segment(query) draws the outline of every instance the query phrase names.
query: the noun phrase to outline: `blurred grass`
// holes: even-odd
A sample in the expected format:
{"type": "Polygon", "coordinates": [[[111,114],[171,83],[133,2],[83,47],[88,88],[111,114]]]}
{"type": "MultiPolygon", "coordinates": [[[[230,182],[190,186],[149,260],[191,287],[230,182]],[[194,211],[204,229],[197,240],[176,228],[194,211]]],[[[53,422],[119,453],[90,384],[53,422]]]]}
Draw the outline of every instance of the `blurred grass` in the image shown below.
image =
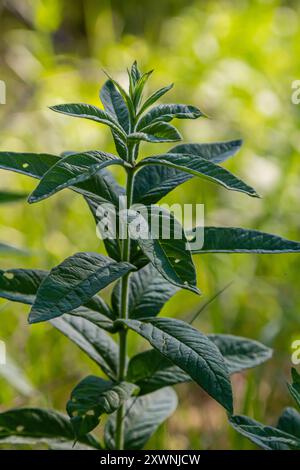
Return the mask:
{"type": "MultiPolygon", "coordinates": [[[[207,113],[211,119],[178,123],[186,141],[203,142],[244,138],[244,148],[226,166],[258,189],[263,199],[255,200],[195,179],[176,189],[164,201],[171,203],[205,203],[206,224],[235,225],[267,230],[294,239],[300,239],[299,207],[300,185],[300,107],[291,103],[291,82],[300,78],[300,5],[297,1],[281,2],[273,0],[234,1],[188,1],[168,0],[161,2],[73,0],[72,9],[66,0],[2,1],[0,8],[1,34],[0,49],[2,66],[0,78],[7,83],[7,104],[0,107],[1,131],[1,150],[59,153],[68,150],[104,149],[114,151],[108,130],[94,123],[70,119],[51,113],[47,106],[63,102],[81,101],[99,105],[97,92],[105,79],[101,69],[108,69],[118,80],[125,81],[124,71],[136,58],[144,70],[155,68],[149,91],[172,82],[176,84],[166,100],[194,104],[207,113]]],[[[183,318],[231,280],[233,284],[201,314],[195,325],[205,332],[223,332],[248,336],[262,341],[275,349],[274,358],[261,368],[233,377],[236,410],[273,425],[282,407],[290,403],[286,388],[290,365],[290,343],[300,336],[299,313],[299,259],[298,255],[260,256],[220,254],[197,256],[196,262],[203,299],[181,291],[168,304],[162,314],[183,318]]],[[[0,408],[32,404],[63,409],[71,388],[87,373],[98,373],[93,363],[49,325],[27,326],[27,307],[0,301],[0,338],[6,341],[8,352],[33,386],[33,392],[25,393],[0,378],[0,408]]],[[[49,268],[77,250],[103,250],[96,236],[92,219],[84,203],[78,195],[65,191],[36,206],[18,202],[0,206],[0,240],[30,249],[29,256],[1,255],[0,268],[19,267],[49,268]]],[[[229,429],[224,411],[195,385],[179,386],[180,406],[177,412],[150,442],[149,447],[180,449],[252,448],[250,443],[229,429]]],[[[0,190],[11,190],[29,193],[37,183],[26,177],[0,171],[0,190]]],[[[144,156],[170,147],[145,144],[142,149],[144,156]]],[[[133,339],[131,353],[146,345],[133,339]]]]}

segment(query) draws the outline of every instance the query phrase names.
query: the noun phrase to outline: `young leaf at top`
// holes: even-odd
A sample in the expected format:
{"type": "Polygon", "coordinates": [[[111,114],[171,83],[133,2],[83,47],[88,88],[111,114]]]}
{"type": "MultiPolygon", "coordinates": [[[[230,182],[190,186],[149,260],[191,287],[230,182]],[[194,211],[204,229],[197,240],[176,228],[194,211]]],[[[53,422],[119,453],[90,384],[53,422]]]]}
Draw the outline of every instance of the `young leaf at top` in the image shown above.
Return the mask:
{"type": "Polygon", "coordinates": [[[152,108],[145,114],[140,118],[136,126],[137,130],[142,130],[151,124],[161,121],[168,122],[175,118],[180,119],[196,119],[204,115],[199,109],[193,106],[181,104],[161,104],[152,108]]]}
{"type": "Polygon", "coordinates": [[[260,447],[266,450],[300,450],[300,439],[277,428],[270,426],[266,426],[246,416],[237,416],[239,415],[230,417],[230,422],[234,429],[260,447]]]}
{"type": "Polygon", "coordinates": [[[99,423],[102,414],[111,414],[116,410],[127,400],[134,394],[138,392],[138,388],[136,385],[126,382],[117,383],[105,380],[99,377],[93,376],[88,376],[81,381],[73,390],[71,394],[71,398],[67,404],[67,411],[71,419],[76,436],[82,436],[93,430],[99,423]]]}
{"type": "MultiPolygon", "coordinates": [[[[168,300],[172,296],[178,291],[177,287],[169,283],[164,277],[160,275],[156,268],[153,265],[149,264],[137,271],[132,273],[129,279],[128,298],[128,309],[130,313],[130,318],[137,318],[156,316],[168,300]]],[[[119,281],[114,288],[112,294],[112,303],[115,313],[120,317],[121,299],[121,283],[119,281]]]]}
{"type": "Polygon", "coordinates": [[[156,122],[151,124],[139,131],[134,132],[128,135],[128,140],[131,142],[145,141],[155,143],[172,142],[181,140],[181,135],[177,129],[173,126],[165,122],[156,122]]]}
{"type": "Polygon", "coordinates": [[[124,130],[127,134],[129,132],[130,124],[129,114],[128,109],[124,100],[120,93],[117,90],[115,86],[111,80],[107,80],[101,89],[100,94],[100,98],[102,102],[106,112],[110,114],[120,125],[124,130]]]}
{"type": "Polygon", "coordinates": [[[253,197],[259,197],[255,190],[242,181],[227,170],[216,164],[199,156],[182,154],[169,153],[145,158],[137,165],[140,167],[147,165],[163,165],[192,174],[192,175],[202,177],[231,190],[245,193],[253,197]]]}
{"type": "Polygon", "coordinates": [[[119,165],[124,165],[124,161],[112,154],[96,151],[91,151],[68,155],[61,159],[46,172],[42,178],[39,184],[29,197],[28,201],[31,203],[37,202],[49,197],[63,189],[82,182],[86,181],[100,170],[110,165],[116,164],[119,165]]]}
{"type": "MultiPolygon", "coordinates": [[[[147,207],[147,215],[143,209],[140,213],[136,212],[134,216],[130,219],[129,229],[129,233],[132,238],[137,236],[137,241],[143,253],[166,280],[175,286],[190,290],[196,293],[200,293],[196,285],[196,273],[183,228],[170,212],[161,207],[156,206],[147,207]],[[143,227],[141,233],[135,233],[137,226],[143,227]]],[[[138,210],[138,205],[135,209],[138,210]]]]}
{"type": "Polygon", "coordinates": [[[227,367],[223,358],[218,348],[203,334],[183,321],[167,318],[161,318],[149,318],[141,320],[118,320],[117,322],[122,323],[148,340],[151,345],[156,349],[165,357],[184,371],[211,396],[216,400],[231,414],[233,410],[231,385],[227,367]]]}
{"type": "Polygon", "coordinates": [[[300,242],[293,241],[271,234],[255,230],[233,227],[204,227],[204,244],[202,248],[197,248],[193,247],[193,241],[195,240],[197,228],[187,233],[191,248],[191,252],[194,254],[201,253],[214,253],[218,252],[222,253],[251,253],[272,254],[300,252],[300,242]]]}
{"type": "MultiPolygon", "coordinates": [[[[74,442],[74,433],[73,428],[67,416],[53,410],[34,408],[24,408],[22,409],[12,409],[6,412],[0,413],[0,444],[5,442],[13,444],[17,443],[22,444],[32,444],[30,445],[45,443],[51,448],[55,447],[60,442],[66,448],[72,449],[74,442]]],[[[79,437],[78,441],[92,448],[100,449],[100,446],[94,437],[90,435],[79,437]]]]}
{"type": "Polygon", "coordinates": [[[93,361],[97,363],[100,367],[112,380],[116,380],[117,376],[119,348],[113,339],[105,332],[83,317],[64,314],[63,316],[51,320],[50,323],[58,330],[73,342],[89,356],[93,361]]]}
{"type": "MultiPolygon", "coordinates": [[[[124,446],[125,450],[133,450],[142,449],[149,439],[163,422],[174,412],[177,406],[177,397],[175,391],[171,388],[165,388],[142,397],[132,398],[126,402],[124,422],[124,446]]],[[[106,449],[115,449],[115,425],[116,419],[115,414],[110,416],[106,424],[104,436],[106,449]]]]}
{"type": "Polygon", "coordinates": [[[92,298],[97,292],[105,287],[134,268],[128,262],[117,262],[105,256],[95,253],[76,253],[51,270],[49,275],[44,279],[37,292],[35,301],[32,307],[29,317],[29,323],[35,323],[48,320],[69,312],[82,305],[92,298]]]}
{"type": "Polygon", "coordinates": [[[154,92],[145,100],[140,109],[138,115],[139,116],[149,107],[153,104],[171,89],[172,89],[174,85],[172,84],[168,85],[159,89],[154,92]]]}

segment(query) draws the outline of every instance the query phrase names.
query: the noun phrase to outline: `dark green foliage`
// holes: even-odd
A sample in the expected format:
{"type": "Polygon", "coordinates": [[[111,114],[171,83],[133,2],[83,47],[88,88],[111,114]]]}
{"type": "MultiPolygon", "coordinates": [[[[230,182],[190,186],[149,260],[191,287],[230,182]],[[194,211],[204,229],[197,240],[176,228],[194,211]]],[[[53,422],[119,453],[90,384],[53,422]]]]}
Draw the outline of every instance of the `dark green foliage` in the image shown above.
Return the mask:
{"type": "MultiPolygon", "coordinates": [[[[181,288],[199,294],[192,255],[196,253],[217,252],[279,253],[300,252],[300,243],[257,231],[238,228],[205,227],[203,248],[194,248],[191,244],[196,232],[187,233],[171,212],[156,205],[159,200],[179,185],[194,177],[205,178],[225,188],[257,197],[257,191],[219,165],[239,150],[242,144],[240,140],[202,144],[187,143],[177,145],[161,155],[153,155],[138,161],[141,142],[172,142],[182,139],[172,120],[205,118],[205,114],[194,106],[183,104],[156,104],[157,100],[171,89],[172,85],[163,87],[144,99],[145,86],[153,72],[142,73],[135,62],[128,71],[129,83],[128,92],[110,76],[99,93],[104,109],[84,103],[56,105],[50,109],[62,114],[91,120],[109,127],[114,141],[117,155],[97,150],[82,152],[65,152],[59,155],[7,152],[0,152],[0,168],[37,178],[41,181],[29,197],[30,204],[37,202],[68,188],[81,194],[93,216],[99,233],[104,234],[103,216],[106,211],[110,222],[114,209],[117,223],[121,217],[118,197],[127,195],[126,209],[129,223],[125,224],[125,238],[110,226],[108,232],[116,236],[103,240],[109,257],[89,252],[73,254],[49,272],[36,269],[10,269],[0,272],[0,297],[31,305],[29,323],[48,321],[89,356],[109,379],[89,375],[74,388],[66,408],[71,419],[52,410],[27,409],[13,410],[0,414],[0,441],[18,444],[30,441],[31,445],[44,442],[51,448],[70,448],[74,439],[78,441],[76,445],[92,448],[102,447],[89,433],[98,425],[103,414],[109,415],[104,432],[105,448],[110,449],[141,449],[162,422],[173,413],[177,405],[176,392],[168,386],[193,380],[230,413],[234,413],[230,374],[259,365],[271,357],[272,350],[253,340],[227,335],[205,335],[187,323],[177,319],[157,317],[166,302],[181,288]],[[127,334],[129,328],[151,344],[152,348],[127,359],[127,334]],[[127,176],[126,189],[120,186],[106,167],[119,164],[127,176]],[[110,306],[96,294],[116,280],[110,306]],[[143,225],[148,215],[153,216],[146,232],[148,237],[136,236],[133,229],[143,225]],[[164,237],[160,230],[153,236],[152,230],[164,221],[170,222],[170,236],[164,237]],[[146,204],[147,215],[139,213],[137,205],[146,204]],[[99,209],[103,203],[111,205],[102,213],[99,209]],[[117,335],[119,345],[111,336],[117,335]]],[[[235,428],[266,448],[296,448],[299,442],[299,418],[296,412],[286,411],[275,431],[243,417],[230,417],[235,428]]],[[[294,382],[289,389],[297,401],[299,394],[299,377],[294,371],[294,382]]],[[[14,201],[24,196],[13,193],[0,196],[1,200],[14,201]]]]}

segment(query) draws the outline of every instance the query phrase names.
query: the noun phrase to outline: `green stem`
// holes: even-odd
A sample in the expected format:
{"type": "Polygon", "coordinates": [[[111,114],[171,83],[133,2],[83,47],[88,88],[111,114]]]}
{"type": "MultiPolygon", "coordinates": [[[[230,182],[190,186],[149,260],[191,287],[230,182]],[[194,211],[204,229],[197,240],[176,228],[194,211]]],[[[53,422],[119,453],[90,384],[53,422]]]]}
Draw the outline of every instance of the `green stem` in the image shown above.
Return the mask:
{"type": "MultiPolygon", "coordinates": [[[[118,380],[123,381],[126,376],[126,371],[127,365],[126,361],[127,351],[127,331],[124,329],[119,332],[119,361],[118,380]]],[[[115,445],[117,450],[124,450],[124,417],[125,409],[123,404],[117,411],[116,420],[115,445]]],[[[123,320],[128,318],[128,299],[129,273],[122,278],[121,285],[121,309],[120,316],[123,320]]],[[[127,197],[127,209],[130,208],[132,201],[133,185],[134,173],[132,168],[128,168],[127,173],[126,195],[127,197]]],[[[126,237],[123,241],[122,246],[122,261],[130,261],[130,240],[127,231],[126,233],[126,237]]]]}

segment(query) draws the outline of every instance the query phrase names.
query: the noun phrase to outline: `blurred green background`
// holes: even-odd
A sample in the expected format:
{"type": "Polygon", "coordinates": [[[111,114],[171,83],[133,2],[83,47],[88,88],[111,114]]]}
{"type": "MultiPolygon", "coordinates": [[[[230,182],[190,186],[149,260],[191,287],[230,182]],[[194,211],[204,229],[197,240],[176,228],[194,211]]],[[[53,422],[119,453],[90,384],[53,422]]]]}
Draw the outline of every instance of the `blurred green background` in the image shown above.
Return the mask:
{"type": "MultiPolygon", "coordinates": [[[[6,82],[8,103],[0,105],[1,133],[0,150],[58,153],[68,150],[114,149],[107,129],[103,126],[54,114],[46,106],[66,102],[86,102],[99,105],[98,90],[105,80],[103,67],[123,83],[127,80],[124,71],[136,58],[143,70],[156,69],[147,91],[175,82],[175,86],[165,99],[196,105],[212,118],[177,123],[187,142],[205,142],[244,138],[244,148],[226,166],[255,187],[262,196],[259,201],[195,179],[178,188],[165,198],[166,202],[205,203],[207,225],[242,226],[270,231],[295,240],[300,239],[299,205],[300,189],[300,107],[291,103],[292,81],[300,78],[300,3],[271,0],[200,1],[98,0],[2,0],[0,8],[1,62],[0,79],[6,82]]],[[[299,255],[218,255],[196,256],[199,285],[205,295],[201,298],[187,292],[179,292],[167,305],[162,314],[183,319],[231,281],[231,286],[202,312],[196,324],[204,332],[232,333],[257,339],[274,348],[274,358],[263,366],[233,377],[236,412],[248,414],[268,424],[275,424],[282,407],[291,404],[286,388],[291,362],[291,342],[300,337],[299,255]]],[[[48,324],[27,326],[27,307],[0,300],[0,339],[5,340],[10,361],[8,366],[0,366],[0,409],[27,405],[50,406],[63,410],[70,391],[81,378],[98,370],[77,348],[48,324]]],[[[27,256],[0,255],[0,268],[22,267],[49,268],[75,252],[104,249],[96,237],[93,220],[80,196],[70,191],[64,191],[44,202],[31,206],[23,201],[0,206],[0,240],[31,250],[27,256]]],[[[224,411],[195,385],[180,385],[178,389],[180,405],[176,413],[159,431],[149,444],[149,448],[170,449],[252,449],[250,443],[229,428],[224,411]]],[[[11,189],[29,193],[37,183],[27,177],[0,171],[0,190],[11,189]]],[[[142,151],[144,155],[165,150],[170,146],[143,144],[142,151]]],[[[145,342],[133,339],[131,353],[145,347],[145,342]]]]}

